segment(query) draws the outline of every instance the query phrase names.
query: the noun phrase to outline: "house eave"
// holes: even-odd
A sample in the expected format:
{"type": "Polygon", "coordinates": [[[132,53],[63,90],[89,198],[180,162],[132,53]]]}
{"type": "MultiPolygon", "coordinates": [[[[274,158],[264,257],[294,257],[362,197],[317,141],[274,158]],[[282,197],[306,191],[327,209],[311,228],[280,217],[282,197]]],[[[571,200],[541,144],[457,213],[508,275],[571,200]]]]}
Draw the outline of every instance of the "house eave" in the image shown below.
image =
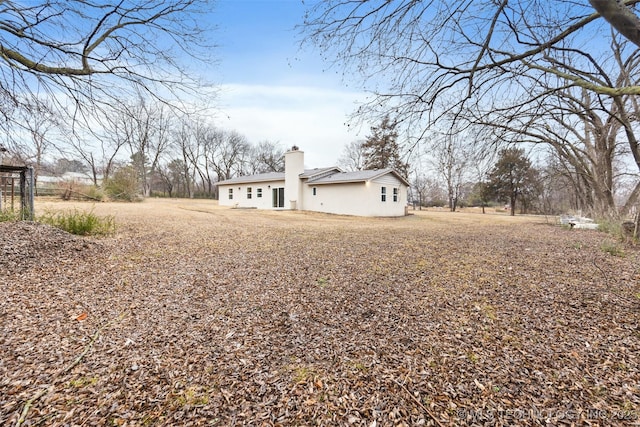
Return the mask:
{"type": "Polygon", "coordinates": [[[395,177],[405,185],[409,187],[409,182],[393,169],[383,169],[378,171],[365,171],[354,173],[344,173],[344,172],[331,175],[327,177],[319,177],[314,179],[310,179],[307,181],[307,185],[324,185],[328,184],[361,183],[371,182],[385,175],[390,174],[395,177]],[[341,174],[352,175],[352,176],[342,179],[338,175],[341,174]],[[362,175],[364,172],[365,176],[355,176],[354,178],[353,174],[358,174],[362,175]]]}
{"type": "Polygon", "coordinates": [[[284,181],[284,177],[271,177],[247,176],[246,179],[237,179],[242,177],[234,178],[229,180],[221,181],[217,183],[218,186],[235,185],[242,185],[256,183],[271,182],[275,182],[284,181]]]}
{"type": "Polygon", "coordinates": [[[370,180],[367,180],[362,179],[360,180],[344,180],[328,181],[308,182],[308,185],[312,186],[321,185],[343,184],[356,183],[365,183],[370,180]]]}
{"type": "Polygon", "coordinates": [[[374,176],[369,179],[371,181],[390,173],[393,175],[408,187],[410,186],[409,182],[399,173],[394,169],[384,169],[380,171],[380,173],[374,176]]]}
{"type": "Polygon", "coordinates": [[[299,175],[300,179],[308,179],[312,180],[317,177],[325,174],[334,170],[336,173],[340,173],[344,172],[342,169],[336,166],[330,166],[332,167],[319,168],[307,170],[303,173],[299,175]]]}

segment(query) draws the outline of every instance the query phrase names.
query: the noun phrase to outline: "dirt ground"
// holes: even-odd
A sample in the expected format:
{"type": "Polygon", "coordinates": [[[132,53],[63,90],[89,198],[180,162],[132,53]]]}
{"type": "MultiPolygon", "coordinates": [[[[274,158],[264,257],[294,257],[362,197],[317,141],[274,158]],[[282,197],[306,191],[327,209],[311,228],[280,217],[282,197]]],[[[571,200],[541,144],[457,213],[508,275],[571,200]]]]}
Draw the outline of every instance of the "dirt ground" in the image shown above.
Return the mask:
{"type": "Polygon", "coordinates": [[[310,213],[227,209],[208,201],[150,199],[140,204],[36,202],[36,211],[82,209],[116,217],[117,235],[106,238],[80,238],[36,223],[0,223],[0,425],[120,426],[157,425],[353,425],[357,426],[562,425],[639,425],[640,413],[640,251],[601,232],[560,228],[551,218],[426,211],[398,219],[357,218],[310,213]]]}

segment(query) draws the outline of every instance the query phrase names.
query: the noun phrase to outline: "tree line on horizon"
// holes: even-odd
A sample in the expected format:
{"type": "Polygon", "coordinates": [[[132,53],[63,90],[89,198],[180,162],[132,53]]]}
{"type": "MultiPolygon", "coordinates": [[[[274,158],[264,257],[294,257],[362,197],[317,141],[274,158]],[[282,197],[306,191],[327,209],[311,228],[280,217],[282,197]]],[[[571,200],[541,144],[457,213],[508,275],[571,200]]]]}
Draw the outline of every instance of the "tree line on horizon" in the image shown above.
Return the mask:
{"type": "MultiPolygon", "coordinates": [[[[141,100],[109,116],[108,127],[103,126],[99,133],[84,134],[92,139],[94,145],[80,138],[79,133],[65,140],[65,145],[53,142],[54,127],[40,127],[41,133],[33,132],[30,143],[14,144],[10,157],[5,156],[5,162],[32,165],[36,171],[36,180],[39,175],[63,175],[66,171],[82,174],[91,179],[94,188],[82,190],[96,197],[109,196],[116,199],[134,200],[150,196],[217,198],[217,182],[239,176],[284,171],[284,149],[278,142],[264,141],[254,144],[238,132],[220,129],[211,124],[193,117],[173,115],[166,105],[141,100]],[[52,153],[63,154],[50,162],[52,153]]],[[[345,146],[337,164],[346,171],[393,168],[410,181],[408,202],[418,209],[431,206],[445,207],[452,211],[468,206],[491,207],[511,212],[556,214],[572,211],[595,213],[593,198],[585,197],[584,190],[552,156],[545,157],[544,164],[534,165],[524,149],[514,145],[488,148],[480,146],[473,152],[460,135],[443,134],[429,143],[423,142],[421,154],[411,156],[400,141],[397,122],[386,115],[377,126],[371,126],[370,133],[364,140],[353,141],[345,146]]]]}
{"type": "Polygon", "coordinates": [[[104,189],[104,195],[112,198],[130,200],[153,196],[217,198],[216,182],[237,176],[284,170],[284,151],[278,143],[266,140],[254,144],[237,131],[218,128],[207,120],[191,115],[179,115],[167,105],[147,99],[113,110],[102,123],[99,129],[68,134],[63,139],[57,131],[65,129],[51,127],[41,128],[41,133],[33,132],[30,139],[14,140],[4,162],[34,166],[36,186],[41,175],[61,176],[69,171],[86,177],[94,188],[85,192],[97,196],[104,189]]]}
{"type": "MultiPolygon", "coordinates": [[[[311,46],[351,78],[356,78],[371,97],[353,113],[353,119],[374,123],[371,138],[382,139],[388,126],[401,136],[393,166],[409,178],[420,201],[423,187],[434,179],[443,190],[450,210],[468,201],[468,183],[488,187],[495,167],[507,154],[533,156],[546,209],[561,204],[600,216],[624,215],[637,208],[640,197],[640,144],[637,137],[640,117],[640,20],[633,5],[615,0],[591,0],[583,5],[567,0],[550,3],[516,2],[431,2],[330,0],[310,5],[301,28],[304,46],[311,46]]],[[[193,63],[212,64],[213,36],[205,21],[194,18],[210,9],[206,0],[171,0],[139,4],[106,1],[96,4],[79,0],[43,0],[25,4],[7,3],[0,13],[0,70],[0,126],[6,135],[4,159],[34,164],[37,170],[51,160],[54,149],[58,160],[82,161],[94,183],[111,184],[113,194],[121,194],[118,184],[135,181],[135,190],[146,196],[162,191],[167,194],[215,195],[215,181],[263,169],[256,153],[263,149],[279,159],[278,144],[266,141],[255,146],[233,131],[219,130],[198,118],[207,108],[215,88],[193,72],[193,63]]],[[[524,189],[514,198],[494,191],[494,196],[512,205],[527,205],[524,189]]],[[[354,142],[350,148],[361,149],[370,162],[379,146],[354,142]]]]}
{"type": "Polygon", "coordinates": [[[481,207],[483,212],[490,206],[514,215],[519,209],[519,213],[537,213],[558,214],[573,211],[592,212],[592,206],[582,204],[583,199],[579,194],[583,189],[572,187],[571,182],[555,164],[546,160],[544,164],[534,165],[524,148],[513,145],[500,148],[493,146],[491,150],[479,145],[475,151],[469,150],[459,136],[446,135],[422,145],[423,151],[413,156],[413,161],[404,160],[411,157],[399,142],[398,123],[385,116],[380,124],[371,128],[371,134],[363,140],[350,142],[343,150],[339,163],[346,170],[378,169],[393,168],[406,177],[410,183],[409,192],[409,203],[420,209],[424,207],[444,207],[453,212],[462,207],[471,206],[481,207]]]}

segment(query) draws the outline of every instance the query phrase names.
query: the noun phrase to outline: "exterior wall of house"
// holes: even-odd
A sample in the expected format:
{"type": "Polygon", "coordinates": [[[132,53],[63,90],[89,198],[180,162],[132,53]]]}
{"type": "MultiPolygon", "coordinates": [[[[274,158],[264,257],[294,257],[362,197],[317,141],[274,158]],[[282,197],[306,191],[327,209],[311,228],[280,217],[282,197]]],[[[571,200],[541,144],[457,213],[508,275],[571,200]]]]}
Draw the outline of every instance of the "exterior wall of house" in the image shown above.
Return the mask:
{"type": "Polygon", "coordinates": [[[327,170],[328,175],[321,177],[308,172],[304,176],[304,153],[295,146],[285,154],[285,165],[284,180],[281,173],[269,176],[242,177],[231,180],[240,182],[218,184],[219,198],[219,205],[244,208],[305,210],[337,214],[364,216],[402,216],[406,214],[407,198],[407,185],[392,172],[367,171],[363,174],[335,174],[338,170],[327,170]],[[374,176],[378,173],[385,174],[369,181],[355,181],[374,176]],[[247,182],[251,179],[268,179],[271,181],[257,182],[247,182]],[[339,183],[337,179],[344,179],[348,182],[339,183]]]}
{"type": "Polygon", "coordinates": [[[285,181],[265,181],[267,182],[249,183],[239,183],[235,184],[219,185],[219,205],[244,208],[273,209],[288,209],[289,207],[285,202],[283,208],[274,208],[272,190],[275,188],[285,188],[285,181]],[[229,190],[232,190],[232,198],[229,197],[229,190]],[[252,196],[249,198],[249,192],[252,196]],[[261,197],[257,196],[261,193],[261,197]],[[250,192],[247,190],[251,188],[250,192]]]}
{"type": "Polygon", "coordinates": [[[377,178],[370,183],[372,191],[377,193],[377,199],[382,206],[379,210],[383,213],[378,216],[402,216],[406,214],[408,199],[408,187],[395,176],[390,173],[377,178]],[[382,203],[382,188],[385,188],[386,201],[382,203]]]}
{"type": "Polygon", "coordinates": [[[384,217],[405,215],[405,209],[407,202],[407,187],[394,176],[390,174],[369,182],[321,185],[305,184],[303,191],[304,210],[338,214],[364,216],[379,216],[384,217]],[[386,200],[382,202],[382,187],[385,187],[386,200]],[[394,202],[394,188],[397,189],[396,200],[394,202]]]}

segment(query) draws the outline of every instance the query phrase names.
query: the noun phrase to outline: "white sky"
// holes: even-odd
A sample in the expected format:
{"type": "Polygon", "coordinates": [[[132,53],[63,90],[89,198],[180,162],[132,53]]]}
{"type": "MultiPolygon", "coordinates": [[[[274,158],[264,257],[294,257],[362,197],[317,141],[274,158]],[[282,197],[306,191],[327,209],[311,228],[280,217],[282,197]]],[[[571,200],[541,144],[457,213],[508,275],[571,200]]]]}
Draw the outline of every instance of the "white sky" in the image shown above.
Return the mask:
{"type": "Polygon", "coordinates": [[[306,5],[299,0],[219,0],[211,16],[218,28],[216,42],[219,46],[219,67],[214,70],[220,76],[210,76],[222,84],[217,104],[221,111],[214,124],[222,128],[235,130],[247,137],[252,144],[267,140],[280,143],[283,149],[296,145],[305,152],[305,167],[319,167],[335,165],[345,145],[354,140],[363,138],[369,130],[366,125],[359,134],[347,126],[348,117],[357,107],[357,101],[364,101],[366,94],[348,88],[335,71],[323,71],[329,67],[320,61],[317,52],[299,49],[300,36],[294,26],[301,24],[306,5]]]}

